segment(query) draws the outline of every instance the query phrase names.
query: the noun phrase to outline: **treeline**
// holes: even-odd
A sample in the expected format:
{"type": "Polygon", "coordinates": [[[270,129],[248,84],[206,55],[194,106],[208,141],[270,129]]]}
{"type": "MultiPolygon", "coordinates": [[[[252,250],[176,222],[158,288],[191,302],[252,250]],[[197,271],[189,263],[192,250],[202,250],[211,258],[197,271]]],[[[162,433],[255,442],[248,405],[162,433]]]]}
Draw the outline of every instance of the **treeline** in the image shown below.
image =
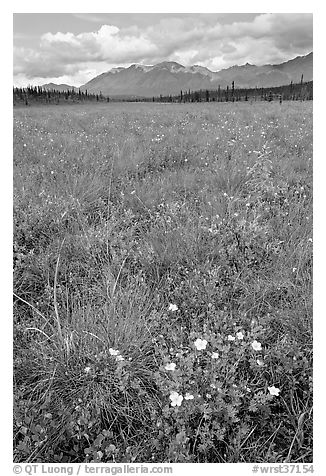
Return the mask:
{"type": "MultiPolygon", "coordinates": [[[[304,82],[302,75],[300,83],[294,83],[292,82],[288,85],[266,88],[236,88],[234,82],[222,90],[219,85],[218,89],[212,90],[182,91],[177,95],[162,95],[155,97],[127,98],[112,98],[112,101],[123,102],[145,102],[184,103],[207,102],[267,101],[300,100],[313,100],[313,81],[304,82]]],[[[68,89],[64,91],[59,91],[55,89],[47,89],[40,86],[30,86],[26,88],[13,87],[13,101],[14,105],[49,104],[70,104],[86,102],[110,102],[111,99],[107,96],[102,95],[102,93],[94,94],[75,89],[68,89]]]]}
{"type": "Polygon", "coordinates": [[[290,85],[266,88],[236,88],[233,81],[230,87],[228,85],[224,90],[219,87],[215,90],[180,91],[180,95],[162,95],[146,100],[154,102],[178,102],[182,103],[197,102],[209,102],[213,101],[218,102],[255,101],[273,101],[277,100],[281,102],[284,100],[313,100],[313,81],[303,82],[303,77],[300,83],[294,83],[291,81],[290,85]]]}
{"type": "Polygon", "coordinates": [[[218,87],[218,89],[212,90],[203,89],[194,91],[182,91],[177,95],[163,95],[150,97],[129,98],[127,97],[118,99],[123,102],[171,102],[175,103],[214,102],[258,101],[308,100],[313,100],[313,81],[304,82],[302,77],[300,83],[293,83],[292,80],[290,84],[276,87],[261,88],[236,88],[234,82],[225,88],[218,87]]]}
{"type": "Polygon", "coordinates": [[[23,104],[28,105],[37,103],[44,104],[76,103],[85,102],[109,102],[109,97],[102,96],[102,93],[96,94],[91,94],[87,91],[82,91],[79,89],[69,89],[62,91],[54,89],[47,89],[40,86],[29,86],[25,88],[21,88],[13,87],[13,101],[14,105],[23,104]]]}

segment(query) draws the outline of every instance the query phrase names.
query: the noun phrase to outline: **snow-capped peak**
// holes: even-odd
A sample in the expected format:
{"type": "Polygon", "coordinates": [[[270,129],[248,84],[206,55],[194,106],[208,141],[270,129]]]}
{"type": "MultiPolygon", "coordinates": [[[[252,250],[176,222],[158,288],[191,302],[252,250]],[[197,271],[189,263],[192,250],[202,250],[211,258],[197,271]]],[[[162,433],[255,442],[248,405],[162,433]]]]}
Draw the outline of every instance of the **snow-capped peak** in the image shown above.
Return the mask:
{"type": "Polygon", "coordinates": [[[182,65],[176,62],[172,61],[165,61],[155,65],[153,68],[160,69],[166,69],[172,73],[177,73],[185,70],[185,67],[182,65]]]}
{"type": "Polygon", "coordinates": [[[114,67],[116,68],[112,68],[109,72],[113,74],[119,73],[120,72],[124,70],[126,68],[122,67],[114,67]]]}

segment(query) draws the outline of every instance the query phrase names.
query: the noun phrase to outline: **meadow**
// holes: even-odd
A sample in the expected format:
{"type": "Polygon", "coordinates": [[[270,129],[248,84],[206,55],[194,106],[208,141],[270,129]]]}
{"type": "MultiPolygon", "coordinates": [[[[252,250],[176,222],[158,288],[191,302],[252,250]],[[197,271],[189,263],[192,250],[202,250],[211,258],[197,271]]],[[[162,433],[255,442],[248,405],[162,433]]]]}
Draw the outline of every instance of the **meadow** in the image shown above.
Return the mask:
{"type": "Polygon", "coordinates": [[[280,462],[312,463],[312,101],[286,103],[131,104],[113,103],[96,105],[16,107],[14,111],[14,455],[16,462],[180,462],[195,463],[280,462]]]}

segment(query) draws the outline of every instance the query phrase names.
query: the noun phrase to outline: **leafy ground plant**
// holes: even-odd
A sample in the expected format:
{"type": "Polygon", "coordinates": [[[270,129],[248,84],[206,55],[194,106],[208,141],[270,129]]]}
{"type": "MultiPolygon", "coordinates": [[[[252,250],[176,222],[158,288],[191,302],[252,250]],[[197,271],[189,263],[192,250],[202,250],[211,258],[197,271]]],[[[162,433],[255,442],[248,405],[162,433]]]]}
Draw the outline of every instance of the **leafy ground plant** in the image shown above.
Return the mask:
{"type": "Polygon", "coordinates": [[[14,453],[16,462],[312,462],[312,106],[309,102],[275,104],[251,103],[166,105],[111,103],[107,104],[33,108],[16,108],[14,112],[14,453]]]}

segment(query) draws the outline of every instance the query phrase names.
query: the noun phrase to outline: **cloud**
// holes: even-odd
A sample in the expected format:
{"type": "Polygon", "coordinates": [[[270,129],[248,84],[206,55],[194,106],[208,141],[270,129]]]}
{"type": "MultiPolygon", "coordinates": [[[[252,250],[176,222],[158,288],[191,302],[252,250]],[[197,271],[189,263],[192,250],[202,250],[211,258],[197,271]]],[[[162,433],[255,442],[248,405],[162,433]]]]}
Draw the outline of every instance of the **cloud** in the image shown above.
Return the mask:
{"type": "Polygon", "coordinates": [[[144,34],[130,35],[121,33],[119,28],[113,25],[102,25],[99,31],[83,33],[76,35],[69,33],[46,33],[41,38],[41,47],[45,54],[53,57],[57,56],[58,61],[65,59],[75,62],[89,60],[100,61],[112,61],[139,60],[150,54],[157,53],[157,48],[144,34]]]}
{"type": "Polygon", "coordinates": [[[82,20],[90,22],[99,23],[103,22],[103,16],[102,16],[99,14],[80,13],[73,13],[72,15],[76,18],[82,20]]]}
{"type": "MultiPolygon", "coordinates": [[[[247,62],[258,64],[283,61],[300,54],[304,54],[312,50],[312,14],[258,14],[252,17],[237,15],[233,16],[233,21],[229,21],[226,15],[205,14],[197,16],[193,15],[163,17],[154,23],[143,25],[137,24],[121,26],[106,23],[94,31],[83,32],[78,34],[69,32],[46,33],[41,36],[38,48],[14,47],[14,74],[28,78],[67,77],[73,80],[77,78],[88,77],[87,71],[95,70],[94,76],[109,69],[108,65],[118,66],[139,63],[151,64],[168,59],[177,61],[186,65],[197,63],[216,70],[247,62]]],[[[97,14],[73,14],[79,18],[93,22],[100,22],[101,16],[97,14]]]]}
{"type": "Polygon", "coordinates": [[[81,63],[90,62],[122,63],[136,61],[141,61],[146,57],[151,57],[157,55],[158,51],[157,46],[150,41],[144,34],[137,34],[137,36],[130,34],[121,34],[119,28],[113,25],[103,25],[98,31],[78,34],[58,32],[54,34],[49,32],[43,35],[40,40],[40,46],[39,51],[24,47],[14,48],[14,74],[24,73],[29,78],[36,76],[60,76],[64,74],[72,74],[80,69],[81,63]]]}

